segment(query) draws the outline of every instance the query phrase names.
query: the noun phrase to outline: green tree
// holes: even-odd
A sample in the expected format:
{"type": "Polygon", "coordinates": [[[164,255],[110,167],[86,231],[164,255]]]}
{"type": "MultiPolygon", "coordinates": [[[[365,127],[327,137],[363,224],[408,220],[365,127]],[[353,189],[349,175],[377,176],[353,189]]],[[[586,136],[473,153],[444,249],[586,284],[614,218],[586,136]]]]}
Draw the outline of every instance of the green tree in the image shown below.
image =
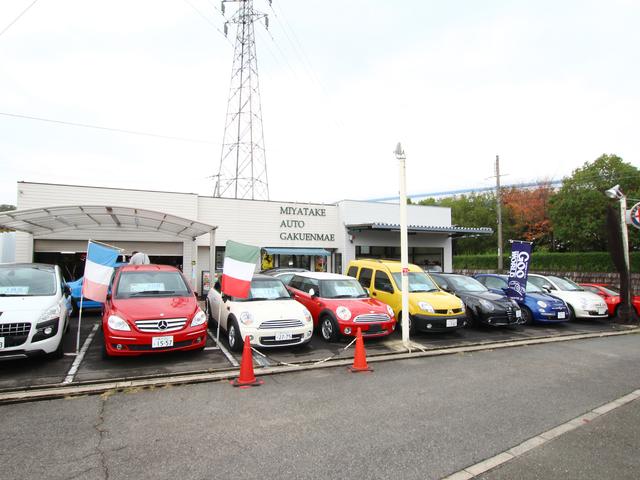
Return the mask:
{"type": "MultiPolygon", "coordinates": [[[[640,170],[615,155],[604,154],[592,162],[587,162],[581,167],[573,171],[571,176],[563,180],[562,188],[550,199],[549,213],[556,242],[560,249],[578,252],[583,251],[607,251],[606,217],[606,206],[613,201],[605,196],[604,192],[618,183],[628,198],[638,198],[640,191],[640,170]]],[[[630,228],[630,246],[636,250],[640,244],[637,229],[630,228]]]]}

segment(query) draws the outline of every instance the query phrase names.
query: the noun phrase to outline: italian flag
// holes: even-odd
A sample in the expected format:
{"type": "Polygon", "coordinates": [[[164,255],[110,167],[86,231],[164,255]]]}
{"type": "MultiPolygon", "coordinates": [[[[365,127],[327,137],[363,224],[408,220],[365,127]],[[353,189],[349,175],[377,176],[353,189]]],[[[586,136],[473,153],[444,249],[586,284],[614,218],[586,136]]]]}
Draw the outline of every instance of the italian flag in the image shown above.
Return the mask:
{"type": "Polygon", "coordinates": [[[222,293],[239,298],[247,298],[249,295],[250,285],[259,257],[260,248],[228,240],[226,243],[225,254],[221,284],[222,293]]]}

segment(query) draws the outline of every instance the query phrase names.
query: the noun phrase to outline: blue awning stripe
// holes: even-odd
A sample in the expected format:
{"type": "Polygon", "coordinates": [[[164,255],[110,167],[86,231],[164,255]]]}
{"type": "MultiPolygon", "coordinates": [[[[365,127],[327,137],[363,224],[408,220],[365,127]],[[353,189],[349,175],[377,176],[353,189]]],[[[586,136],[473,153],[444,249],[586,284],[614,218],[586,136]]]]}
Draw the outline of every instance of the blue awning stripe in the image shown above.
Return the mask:
{"type": "Polygon", "coordinates": [[[277,255],[297,255],[320,256],[330,256],[330,252],[324,249],[316,248],[291,248],[273,247],[263,248],[267,253],[277,255]]]}

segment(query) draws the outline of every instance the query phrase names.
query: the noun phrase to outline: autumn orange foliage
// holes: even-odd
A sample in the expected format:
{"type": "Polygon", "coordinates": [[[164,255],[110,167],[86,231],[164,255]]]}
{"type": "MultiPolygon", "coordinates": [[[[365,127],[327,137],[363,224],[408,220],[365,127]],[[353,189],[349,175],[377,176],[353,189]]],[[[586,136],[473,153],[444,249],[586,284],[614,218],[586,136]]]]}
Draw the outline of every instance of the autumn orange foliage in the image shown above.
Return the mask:
{"type": "Polygon", "coordinates": [[[553,189],[548,183],[542,183],[534,189],[511,188],[502,190],[502,201],[504,206],[510,210],[514,231],[516,238],[534,242],[538,244],[550,243],[552,234],[552,227],[549,217],[549,200],[553,193],[553,189]]]}

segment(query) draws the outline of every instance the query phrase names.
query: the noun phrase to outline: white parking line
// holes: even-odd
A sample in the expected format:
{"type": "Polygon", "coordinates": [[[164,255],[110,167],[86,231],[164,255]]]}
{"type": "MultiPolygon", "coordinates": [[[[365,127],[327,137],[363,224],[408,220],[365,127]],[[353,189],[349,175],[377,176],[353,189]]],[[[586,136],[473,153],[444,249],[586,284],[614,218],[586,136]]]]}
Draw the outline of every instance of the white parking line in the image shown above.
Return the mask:
{"type": "Polygon", "coordinates": [[[89,334],[82,346],[79,353],[72,364],[65,378],[62,383],[67,384],[72,382],[83,359],[99,327],[99,323],[96,323],[89,334]]]}
{"type": "Polygon", "coordinates": [[[590,422],[594,419],[626,404],[632,401],[640,399],[640,388],[624,396],[590,411],[538,435],[530,438],[518,445],[487,459],[473,465],[467,467],[446,477],[442,480],[469,480],[494,468],[522,455],[527,452],[546,443],[551,440],[590,422]]]}
{"type": "Polygon", "coordinates": [[[222,344],[217,342],[211,331],[208,331],[208,336],[212,339],[214,343],[216,343],[216,348],[219,348],[223,353],[232,365],[235,367],[239,366],[238,362],[232,355],[222,344]]]}

